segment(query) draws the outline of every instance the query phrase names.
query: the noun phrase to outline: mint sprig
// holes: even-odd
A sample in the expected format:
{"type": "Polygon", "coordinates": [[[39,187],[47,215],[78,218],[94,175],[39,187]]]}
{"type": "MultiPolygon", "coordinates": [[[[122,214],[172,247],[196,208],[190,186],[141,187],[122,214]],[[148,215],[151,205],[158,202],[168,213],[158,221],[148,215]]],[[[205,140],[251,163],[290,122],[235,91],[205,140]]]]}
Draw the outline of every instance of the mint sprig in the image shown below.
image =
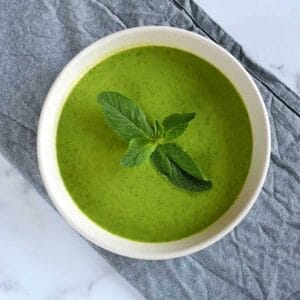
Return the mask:
{"type": "Polygon", "coordinates": [[[143,111],[134,101],[119,93],[107,91],[98,94],[98,102],[101,104],[105,119],[109,126],[124,140],[129,142],[128,148],[121,160],[121,164],[125,167],[133,167],[141,164],[150,159],[155,169],[161,174],[168,179],[170,183],[179,188],[195,192],[203,191],[212,188],[212,182],[207,180],[194,160],[183,150],[176,144],[171,142],[184,133],[190,121],[196,117],[196,113],[172,114],[165,118],[162,125],[157,119],[152,126],[147,119],[143,111]]]}

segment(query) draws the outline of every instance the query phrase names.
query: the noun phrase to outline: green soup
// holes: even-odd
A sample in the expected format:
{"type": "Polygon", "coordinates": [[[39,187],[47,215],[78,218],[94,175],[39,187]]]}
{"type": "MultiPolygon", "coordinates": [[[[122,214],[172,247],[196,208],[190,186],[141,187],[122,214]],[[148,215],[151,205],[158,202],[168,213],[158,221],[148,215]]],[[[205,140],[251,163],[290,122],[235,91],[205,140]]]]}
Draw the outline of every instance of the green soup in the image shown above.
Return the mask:
{"type": "Polygon", "coordinates": [[[112,233],[129,239],[147,242],[160,242],[180,239],[199,232],[220,218],[236,199],[246,179],[251,159],[252,147],[252,137],[249,119],[241,97],[228,79],[214,67],[205,61],[191,54],[173,48],[157,47],[138,47],[115,54],[102,61],[85,74],[73,88],[62,110],[57,131],[57,158],[62,178],[68,191],[82,212],[97,224],[112,233]],[[213,182],[213,189],[202,192],[188,192],[174,187],[153,168],[150,161],[136,168],[125,168],[120,165],[120,159],[127,149],[127,145],[105,123],[100,105],[96,101],[97,95],[103,91],[115,91],[134,99],[149,116],[162,121],[168,114],[175,113],[197,112],[197,116],[189,125],[186,131],[176,142],[186,150],[197,162],[206,176],[213,182]]]}

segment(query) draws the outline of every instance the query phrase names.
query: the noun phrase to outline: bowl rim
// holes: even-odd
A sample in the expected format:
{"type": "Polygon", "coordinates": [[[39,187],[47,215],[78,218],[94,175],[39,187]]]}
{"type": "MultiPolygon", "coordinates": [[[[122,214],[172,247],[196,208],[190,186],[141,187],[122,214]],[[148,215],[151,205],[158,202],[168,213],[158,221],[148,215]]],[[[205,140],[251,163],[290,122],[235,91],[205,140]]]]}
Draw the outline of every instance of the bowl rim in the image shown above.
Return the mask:
{"type": "MultiPolygon", "coordinates": [[[[113,33],[101,38],[82,50],[66,64],[53,83],[45,99],[41,112],[38,126],[37,137],[37,155],[39,168],[43,183],[51,201],[62,216],[73,228],[91,242],[96,245],[117,254],[133,258],[155,260],[167,259],[180,257],[188,255],[206,248],[221,239],[230,232],[242,221],[255,202],[261,190],[267,174],[270,159],[271,143],[271,139],[270,126],[267,111],[262,97],[252,78],[239,61],[226,50],[214,42],[207,38],[186,30],[167,26],[143,26],[123,30],[113,33]],[[262,154],[264,163],[262,167],[260,178],[257,181],[255,190],[251,192],[251,195],[246,204],[242,208],[239,214],[214,235],[209,238],[205,241],[195,245],[179,250],[174,250],[170,253],[154,254],[145,255],[137,252],[133,253],[129,251],[117,251],[112,247],[103,244],[88,234],[71,219],[68,216],[60,204],[57,196],[51,185],[50,179],[48,175],[47,167],[48,163],[43,151],[44,125],[46,121],[46,115],[51,101],[52,95],[70,67],[88,52],[95,48],[100,44],[105,43],[108,39],[117,38],[128,33],[148,32],[150,31],[178,32],[191,37],[199,39],[220,51],[232,61],[239,69],[247,79],[249,84],[253,90],[262,111],[262,119],[265,131],[266,141],[266,146],[262,154]]],[[[158,243],[150,243],[138,242],[147,245],[156,244],[158,243]]],[[[174,242],[163,242],[167,244],[174,242]]],[[[114,53],[113,50],[109,56],[114,53]]],[[[83,215],[85,214],[80,210],[83,215]]],[[[127,239],[128,241],[135,242],[127,239]]]]}

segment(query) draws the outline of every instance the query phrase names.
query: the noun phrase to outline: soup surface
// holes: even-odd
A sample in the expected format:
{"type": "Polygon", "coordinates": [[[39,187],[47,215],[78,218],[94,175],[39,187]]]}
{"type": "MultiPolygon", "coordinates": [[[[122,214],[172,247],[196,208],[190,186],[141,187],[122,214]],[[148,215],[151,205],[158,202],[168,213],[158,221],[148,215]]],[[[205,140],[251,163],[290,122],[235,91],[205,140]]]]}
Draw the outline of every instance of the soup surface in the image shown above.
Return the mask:
{"type": "Polygon", "coordinates": [[[146,46],[130,49],[113,55],[102,61],[86,73],[72,89],[62,110],[57,129],[57,158],[62,178],[68,191],[81,211],[101,227],[115,234],[129,239],[147,242],[158,242],[174,240],[186,237],[202,230],[217,220],[232,204],[238,195],[245,181],[251,161],[252,145],[252,135],[248,115],[240,96],[229,80],[217,69],[205,61],[191,54],[172,48],[146,46]],[[104,120],[101,107],[96,100],[98,94],[103,91],[115,91],[123,94],[137,102],[146,114],[161,121],[169,114],[174,113],[197,112],[196,117],[189,125],[185,133],[176,140],[196,161],[208,179],[212,180],[213,188],[202,192],[188,192],[174,187],[153,168],[150,161],[134,168],[125,168],[120,165],[120,160],[128,146],[109,128],[104,120]]]}

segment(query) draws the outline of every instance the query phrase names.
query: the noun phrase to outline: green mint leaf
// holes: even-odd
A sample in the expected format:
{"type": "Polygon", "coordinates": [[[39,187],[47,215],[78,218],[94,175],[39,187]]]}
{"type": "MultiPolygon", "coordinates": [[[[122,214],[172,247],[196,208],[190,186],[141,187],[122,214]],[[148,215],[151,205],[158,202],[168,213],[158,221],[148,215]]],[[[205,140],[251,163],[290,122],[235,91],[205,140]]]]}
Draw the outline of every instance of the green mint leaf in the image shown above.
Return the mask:
{"type": "Polygon", "coordinates": [[[185,190],[197,192],[206,190],[212,187],[211,181],[206,180],[194,160],[185,152],[177,145],[173,143],[158,145],[154,152],[151,155],[151,160],[155,168],[171,182],[175,186],[185,190]]]}
{"type": "Polygon", "coordinates": [[[196,113],[187,113],[179,114],[175,113],[177,114],[172,114],[165,118],[164,122],[163,120],[163,125],[165,129],[165,141],[168,142],[172,141],[178,137],[184,132],[187,127],[189,122],[195,117],[196,113]]]}
{"type": "Polygon", "coordinates": [[[194,160],[180,147],[177,144],[173,143],[167,143],[159,146],[159,149],[163,152],[175,163],[180,166],[181,169],[192,176],[197,178],[201,180],[205,178],[201,171],[194,160]]]}
{"type": "Polygon", "coordinates": [[[161,123],[157,120],[155,122],[155,136],[158,137],[164,137],[165,134],[165,130],[161,123]]]}
{"type": "Polygon", "coordinates": [[[145,138],[134,138],[136,139],[132,139],[129,143],[129,146],[127,151],[123,157],[121,161],[121,164],[126,167],[133,167],[141,164],[147,160],[155,149],[156,145],[150,140],[145,138]]]}
{"type": "Polygon", "coordinates": [[[130,141],[131,139],[140,137],[149,138],[153,137],[153,130],[147,120],[145,115],[139,106],[135,102],[120,93],[107,91],[99,94],[98,97],[98,101],[102,106],[104,117],[109,126],[123,139],[126,141],[130,141]]]}

